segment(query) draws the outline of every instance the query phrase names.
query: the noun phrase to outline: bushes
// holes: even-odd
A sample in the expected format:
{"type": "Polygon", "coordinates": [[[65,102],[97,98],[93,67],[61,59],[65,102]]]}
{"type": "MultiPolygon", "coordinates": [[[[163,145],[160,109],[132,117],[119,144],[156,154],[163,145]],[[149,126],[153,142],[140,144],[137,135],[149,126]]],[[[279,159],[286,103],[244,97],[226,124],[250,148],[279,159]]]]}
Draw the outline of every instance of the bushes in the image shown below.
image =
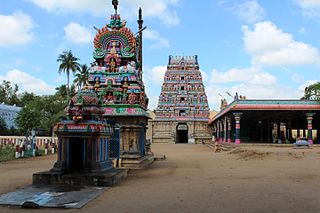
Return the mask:
{"type": "Polygon", "coordinates": [[[0,162],[4,161],[11,160],[15,159],[15,149],[13,147],[9,146],[0,146],[0,162]]]}

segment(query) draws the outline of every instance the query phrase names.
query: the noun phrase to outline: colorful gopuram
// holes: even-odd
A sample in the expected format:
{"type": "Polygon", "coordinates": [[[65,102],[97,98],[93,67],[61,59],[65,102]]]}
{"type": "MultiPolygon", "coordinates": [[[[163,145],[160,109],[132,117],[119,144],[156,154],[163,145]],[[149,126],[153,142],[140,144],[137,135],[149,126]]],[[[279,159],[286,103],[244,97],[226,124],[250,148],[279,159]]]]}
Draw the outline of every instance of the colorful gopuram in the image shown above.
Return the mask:
{"type": "Polygon", "coordinates": [[[148,100],[142,79],[142,33],[143,29],[142,10],[139,8],[139,30],[136,37],[117,12],[118,0],[113,2],[115,14],[111,15],[110,21],[102,29],[98,29],[94,41],[93,62],[89,71],[89,78],[83,88],[70,100],[69,104],[65,109],[68,119],[60,122],[55,126],[54,130],[58,137],[58,159],[50,171],[33,174],[33,184],[65,184],[88,185],[113,185],[127,176],[127,169],[113,169],[109,156],[114,157],[119,166],[131,169],[137,169],[145,167],[153,161],[149,146],[145,143],[146,139],[146,126],[149,118],[147,111],[148,100]]]}
{"type": "Polygon", "coordinates": [[[161,92],[156,110],[155,111],[156,116],[152,125],[152,143],[203,143],[207,142],[211,139],[210,130],[208,126],[209,108],[200,70],[199,69],[198,58],[196,54],[195,56],[169,56],[169,62],[165,74],[161,92]]]}
{"type": "Polygon", "coordinates": [[[146,128],[149,117],[147,111],[148,102],[142,77],[142,37],[143,27],[142,12],[141,8],[139,9],[138,30],[137,37],[126,25],[126,21],[122,20],[115,6],[115,14],[111,15],[110,21],[103,28],[98,30],[94,40],[94,50],[93,55],[94,61],[89,71],[90,76],[88,82],[93,88],[97,94],[103,111],[102,117],[107,120],[120,126],[120,157],[122,160],[122,165],[129,168],[139,168],[149,162],[151,158],[147,155],[150,153],[146,147],[146,128]]]}

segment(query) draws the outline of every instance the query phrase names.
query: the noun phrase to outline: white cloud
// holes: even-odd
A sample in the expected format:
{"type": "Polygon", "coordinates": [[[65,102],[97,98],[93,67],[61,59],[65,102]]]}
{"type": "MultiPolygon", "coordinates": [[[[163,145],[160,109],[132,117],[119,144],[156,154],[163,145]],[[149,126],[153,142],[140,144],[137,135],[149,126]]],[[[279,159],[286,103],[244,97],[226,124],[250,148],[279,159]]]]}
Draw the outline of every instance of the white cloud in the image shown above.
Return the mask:
{"type": "Polygon", "coordinates": [[[3,47],[7,46],[20,45],[26,44],[30,42],[34,39],[34,34],[33,36],[32,30],[35,26],[35,24],[30,16],[27,15],[21,12],[16,12],[11,15],[0,15],[0,29],[2,29],[0,35],[0,47],[3,46],[3,47]]]}
{"type": "Polygon", "coordinates": [[[77,23],[72,22],[70,23],[64,27],[65,35],[66,40],[77,44],[84,44],[93,42],[93,35],[89,29],[84,27],[77,23]]]}
{"type": "Polygon", "coordinates": [[[157,106],[158,101],[160,92],[161,91],[161,87],[163,83],[164,75],[167,68],[166,66],[154,66],[156,67],[149,68],[145,68],[144,71],[144,75],[143,75],[146,91],[147,94],[149,99],[149,109],[155,109],[157,106]]]}
{"type": "Polygon", "coordinates": [[[35,94],[42,95],[53,94],[55,91],[55,87],[48,84],[42,80],[22,71],[15,69],[7,72],[4,76],[0,76],[0,81],[7,80],[11,80],[9,81],[13,84],[17,84],[19,87],[19,91],[23,92],[25,91],[30,92],[34,92],[35,94]]]}
{"type": "Polygon", "coordinates": [[[318,0],[296,0],[296,1],[301,8],[302,10],[303,15],[310,18],[320,18],[320,1],[318,0]]]}
{"type": "Polygon", "coordinates": [[[260,21],[264,18],[266,14],[264,8],[260,6],[258,2],[255,0],[252,0],[239,4],[232,8],[232,11],[240,17],[240,18],[249,23],[254,23],[258,21],[260,21]]]}
{"type": "Polygon", "coordinates": [[[158,104],[159,97],[155,95],[149,95],[149,93],[147,93],[149,100],[148,108],[152,110],[156,109],[158,104]]]}
{"type": "MultiPolygon", "coordinates": [[[[177,25],[180,21],[178,16],[175,11],[170,8],[178,5],[179,0],[158,0],[154,1],[148,0],[123,0],[119,2],[119,11],[123,16],[123,17],[128,19],[133,17],[137,17],[137,11],[140,6],[143,10],[143,12],[145,17],[156,18],[160,19],[164,24],[171,26],[177,25]]],[[[103,0],[70,0],[66,1],[58,0],[28,0],[49,12],[60,13],[88,13],[97,16],[104,17],[108,14],[113,13],[113,7],[110,2],[103,0]]]]}
{"type": "Polygon", "coordinates": [[[298,0],[298,3],[302,6],[300,7],[307,8],[313,8],[317,7],[320,8],[320,1],[318,0],[298,0]]]}
{"type": "Polygon", "coordinates": [[[249,99],[298,99],[302,97],[303,93],[299,90],[279,84],[277,82],[277,78],[271,74],[258,68],[253,67],[239,69],[235,68],[231,69],[225,72],[220,72],[214,69],[211,73],[209,83],[206,89],[209,104],[214,110],[219,110],[221,97],[220,94],[226,98],[229,103],[233,101],[233,97],[228,96],[227,92],[233,96],[237,93],[240,95],[245,96],[249,99]]]}
{"type": "Polygon", "coordinates": [[[239,69],[237,68],[233,68],[225,72],[220,72],[216,70],[213,70],[211,74],[210,80],[210,84],[225,83],[240,83],[244,82],[256,85],[271,85],[276,83],[276,77],[272,75],[269,73],[261,71],[259,68],[254,67],[250,67],[250,68],[239,69]]]}
{"type": "Polygon", "coordinates": [[[147,29],[144,33],[144,38],[155,42],[151,45],[151,48],[158,49],[164,48],[168,48],[170,45],[169,41],[161,36],[157,31],[147,29]]]}
{"type": "Polygon", "coordinates": [[[293,65],[314,64],[320,62],[320,56],[318,50],[310,45],[302,42],[295,41],[290,33],[285,33],[271,22],[260,22],[255,25],[254,30],[250,30],[248,26],[243,26],[242,30],[244,34],[245,49],[252,57],[253,64],[274,66],[293,65]]]}
{"type": "Polygon", "coordinates": [[[167,67],[168,66],[156,66],[151,69],[146,69],[144,73],[145,82],[148,84],[152,85],[156,85],[161,86],[163,82],[164,77],[167,67]]]}
{"type": "Polygon", "coordinates": [[[206,72],[200,69],[201,74],[203,81],[203,82],[207,82],[209,78],[209,77],[206,72]]]}

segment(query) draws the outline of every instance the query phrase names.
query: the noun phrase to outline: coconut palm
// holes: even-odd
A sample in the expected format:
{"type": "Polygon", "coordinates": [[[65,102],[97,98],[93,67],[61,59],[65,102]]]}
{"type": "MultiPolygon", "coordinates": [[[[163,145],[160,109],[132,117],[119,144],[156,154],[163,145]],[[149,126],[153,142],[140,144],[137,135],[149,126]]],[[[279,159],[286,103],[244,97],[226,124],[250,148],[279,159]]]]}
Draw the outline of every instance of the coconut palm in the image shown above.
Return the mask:
{"type": "Polygon", "coordinates": [[[84,65],[81,65],[80,69],[78,69],[73,82],[77,87],[78,85],[78,89],[81,89],[83,85],[84,86],[86,82],[89,77],[89,69],[87,65],[86,64],[82,64],[84,65]]]}
{"type": "Polygon", "coordinates": [[[63,73],[66,73],[67,77],[67,94],[69,98],[70,80],[70,70],[73,74],[79,69],[80,65],[78,62],[80,60],[72,54],[71,50],[67,51],[63,51],[63,53],[58,56],[57,62],[60,62],[59,69],[58,71],[60,75],[63,71],[63,73]]]}

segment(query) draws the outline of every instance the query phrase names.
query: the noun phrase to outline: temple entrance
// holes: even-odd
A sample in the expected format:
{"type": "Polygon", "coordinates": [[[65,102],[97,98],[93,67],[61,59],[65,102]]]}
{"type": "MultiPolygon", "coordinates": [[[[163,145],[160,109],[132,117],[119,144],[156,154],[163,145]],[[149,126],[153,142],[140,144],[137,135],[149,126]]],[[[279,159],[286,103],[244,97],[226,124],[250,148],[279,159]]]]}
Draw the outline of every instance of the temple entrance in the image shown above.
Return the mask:
{"type": "Polygon", "coordinates": [[[176,134],[176,143],[188,143],[188,128],[187,124],[183,123],[184,124],[178,124],[176,134]]]}
{"type": "Polygon", "coordinates": [[[70,171],[75,172],[83,171],[85,166],[84,165],[84,140],[80,138],[70,138],[69,143],[69,152],[70,154],[69,165],[68,167],[70,171]]]}

